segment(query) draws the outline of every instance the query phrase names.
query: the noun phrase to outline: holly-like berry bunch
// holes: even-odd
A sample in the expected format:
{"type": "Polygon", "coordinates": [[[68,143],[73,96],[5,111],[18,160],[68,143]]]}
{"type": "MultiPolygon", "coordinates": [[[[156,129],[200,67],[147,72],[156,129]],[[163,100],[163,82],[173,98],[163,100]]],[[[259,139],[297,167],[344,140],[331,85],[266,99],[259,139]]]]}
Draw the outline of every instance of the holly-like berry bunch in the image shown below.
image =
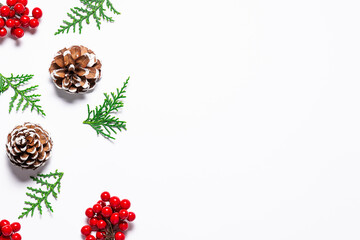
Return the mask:
{"type": "Polygon", "coordinates": [[[89,225],[86,225],[81,228],[81,233],[86,236],[85,240],[93,240],[97,239],[110,240],[124,240],[125,238],[124,232],[129,228],[129,222],[135,221],[135,213],[127,211],[131,205],[129,200],[125,199],[120,200],[117,196],[110,196],[109,192],[103,192],[101,195],[101,199],[91,208],[86,209],[85,214],[89,219],[89,225]],[[91,234],[92,230],[96,232],[96,237],[91,234]]]}
{"type": "Polygon", "coordinates": [[[0,221],[0,240],[21,240],[22,238],[20,234],[18,232],[21,228],[21,227],[20,223],[16,222],[9,224],[11,223],[7,220],[5,219],[0,221]]]}
{"type": "Polygon", "coordinates": [[[27,8],[28,0],[6,0],[7,5],[2,5],[0,2],[0,37],[5,37],[8,32],[5,27],[11,29],[11,34],[16,37],[20,38],[24,36],[24,32],[23,28],[27,28],[28,27],[33,28],[37,28],[39,25],[39,20],[42,16],[42,10],[37,7],[32,10],[32,17],[29,16],[30,11],[28,7],[27,8]]]}

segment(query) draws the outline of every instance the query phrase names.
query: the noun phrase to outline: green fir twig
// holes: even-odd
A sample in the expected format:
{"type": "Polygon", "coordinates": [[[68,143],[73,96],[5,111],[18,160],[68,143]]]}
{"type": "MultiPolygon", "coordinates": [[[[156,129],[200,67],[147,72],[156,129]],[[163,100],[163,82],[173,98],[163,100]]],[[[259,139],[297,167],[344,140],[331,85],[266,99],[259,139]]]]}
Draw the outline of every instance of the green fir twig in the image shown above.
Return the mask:
{"type": "Polygon", "coordinates": [[[48,199],[50,193],[56,200],[60,192],[61,182],[60,182],[62,178],[64,173],[60,172],[59,173],[57,169],[54,173],[44,174],[39,174],[35,177],[31,176],[32,180],[41,185],[42,186],[38,188],[28,187],[26,188],[30,191],[26,193],[26,195],[36,201],[29,202],[31,201],[25,201],[25,205],[29,205],[23,208],[24,210],[18,218],[19,219],[26,217],[31,213],[31,217],[32,217],[36,208],[39,210],[40,215],[42,215],[42,208],[41,204],[44,202],[45,206],[49,211],[53,212],[53,209],[48,199]],[[48,182],[48,179],[53,178],[57,180],[53,183],[48,182]]]}
{"type": "Polygon", "coordinates": [[[114,19],[106,14],[106,10],[112,12],[117,15],[120,15],[120,12],[117,11],[110,0],[79,0],[85,6],[81,7],[76,7],[70,8],[70,12],[66,14],[70,19],[70,21],[66,20],[63,21],[63,25],[60,26],[55,35],[62,33],[68,33],[72,27],[74,34],[77,28],[80,34],[82,30],[84,20],[88,24],[90,24],[90,18],[94,19],[99,30],[101,26],[101,20],[108,22],[114,22],[114,19]]]}
{"type": "Polygon", "coordinates": [[[46,116],[46,115],[42,108],[38,103],[40,101],[39,97],[42,95],[38,94],[31,94],[39,85],[31,86],[24,89],[18,89],[21,87],[34,77],[34,75],[27,75],[29,74],[23,75],[25,74],[14,76],[12,73],[11,76],[7,78],[0,74],[0,94],[3,93],[10,88],[14,89],[14,94],[10,101],[9,106],[9,114],[14,107],[17,111],[21,109],[23,111],[30,107],[30,111],[36,110],[37,113],[46,116]],[[14,105],[17,100],[16,108],[14,105]]]}
{"type": "Polygon", "coordinates": [[[130,76],[124,83],[123,87],[119,90],[118,88],[116,92],[111,92],[110,94],[104,93],[105,98],[103,104],[98,106],[94,110],[90,110],[89,104],[87,105],[88,109],[88,118],[82,123],[90,125],[95,131],[99,134],[106,138],[115,140],[111,133],[117,134],[116,129],[120,132],[123,130],[127,130],[125,121],[121,121],[116,117],[111,115],[111,113],[117,112],[124,106],[123,99],[127,97],[123,94],[125,94],[127,85],[130,78],[130,76]]]}

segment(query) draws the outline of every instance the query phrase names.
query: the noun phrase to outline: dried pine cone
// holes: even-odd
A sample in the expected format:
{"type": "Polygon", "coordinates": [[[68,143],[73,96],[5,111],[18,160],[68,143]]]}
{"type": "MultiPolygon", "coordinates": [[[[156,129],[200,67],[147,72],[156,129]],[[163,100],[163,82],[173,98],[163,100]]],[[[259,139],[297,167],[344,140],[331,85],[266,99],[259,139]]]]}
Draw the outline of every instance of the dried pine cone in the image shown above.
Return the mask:
{"type": "Polygon", "coordinates": [[[49,71],[54,82],[57,87],[71,93],[83,93],[93,89],[97,82],[101,76],[101,62],[96,57],[93,51],[83,46],[71,46],[73,47],[63,49],[58,52],[54,58],[51,64],[49,71]]]}
{"type": "Polygon", "coordinates": [[[44,165],[49,158],[53,143],[49,133],[40,126],[36,124],[29,123],[25,123],[22,125],[16,126],[12,132],[8,134],[8,139],[6,146],[7,154],[10,160],[13,164],[25,169],[36,169],[41,166],[44,165]]]}

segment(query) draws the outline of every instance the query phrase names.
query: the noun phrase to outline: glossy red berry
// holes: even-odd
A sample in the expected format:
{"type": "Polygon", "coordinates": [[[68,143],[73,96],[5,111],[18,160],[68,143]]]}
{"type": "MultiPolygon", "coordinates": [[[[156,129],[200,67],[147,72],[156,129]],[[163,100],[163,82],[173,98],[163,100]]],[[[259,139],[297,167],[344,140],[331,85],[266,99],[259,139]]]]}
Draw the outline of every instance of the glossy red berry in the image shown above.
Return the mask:
{"type": "Polygon", "coordinates": [[[88,208],[87,210],[86,208],[85,215],[89,218],[95,217],[94,216],[94,212],[92,208],[88,208]]]}
{"type": "Polygon", "coordinates": [[[120,218],[119,213],[113,213],[110,218],[110,222],[114,225],[118,224],[120,222],[120,218]]]}
{"type": "Polygon", "coordinates": [[[1,230],[2,234],[5,236],[9,236],[11,235],[13,231],[10,225],[6,225],[2,227],[1,230]]]}
{"type": "Polygon", "coordinates": [[[25,6],[21,3],[16,3],[14,7],[15,12],[19,14],[23,13],[25,9],[25,6]]]}
{"type": "Polygon", "coordinates": [[[0,223],[0,228],[4,227],[2,226],[10,225],[10,222],[8,220],[4,219],[5,220],[1,220],[0,223]]]}
{"type": "Polygon", "coordinates": [[[16,222],[13,223],[9,226],[11,226],[13,231],[16,232],[18,232],[21,228],[21,227],[20,223],[16,222]]]}
{"type": "Polygon", "coordinates": [[[113,211],[115,212],[119,212],[121,210],[121,206],[119,205],[120,206],[113,207],[113,211]]]}
{"type": "Polygon", "coordinates": [[[8,17],[10,13],[10,8],[7,6],[2,6],[0,9],[0,15],[4,17],[8,17]]]}
{"type": "Polygon", "coordinates": [[[97,203],[97,205],[96,203],[93,207],[93,211],[96,213],[97,213],[101,212],[102,208],[102,206],[101,205],[97,203]]]}
{"type": "Polygon", "coordinates": [[[110,193],[106,191],[101,194],[101,199],[104,201],[109,201],[110,199],[110,193]]]}
{"type": "Polygon", "coordinates": [[[111,216],[113,212],[111,208],[112,207],[107,206],[103,208],[101,212],[102,216],[105,216],[103,217],[107,218],[111,216]]]}
{"type": "Polygon", "coordinates": [[[130,201],[127,199],[123,199],[120,203],[121,208],[124,209],[129,209],[131,205],[130,201]]]}
{"type": "Polygon", "coordinates": [[[119,229],[122,231],[126,231],[128,228],[128,223],[124,221],[122,222],[120,222],[119,225],[119,229]]]}
{"type": "Polygon", "coordinates": [[[119,206],[120,204],[120,199],[118,197],[114,196],[110,198],[110,203],[111,207],[114,207],[112,208],[119,206]]]}
{"type": "Polygon", "coordinates": [[[14,36],[18,38],[22,38],[24,35],[24,30],[20,28],[15,28],[14,31],[14,36]]]}
{"type": "Polygon", "coordinates": [[[14,24],[15,27],[20,27],[21,25],[21,23],[19,19],[14,19],[15,26],[14,24]]]}
{"type": "Polygon", "coordinates": [[[81,233],[86,236],[90,235],[92,231],[91,226],[87,225],[83,226],[81,229],[81,233]]]}
{"type": "Polygon", "coordinates": [[[11,18],[15,17],[16,13],[14,10],[10,10],[9,14],[9,18],[11,18]]]}
{"type": "Polygon", "coordinates": [[[105,238],[105,234],[102,232],[98,231],[97,233],[96,231],[96,237],[97,239],[101,239],[105,238]]]}
{"type": "Polygon", "coordinates": [[[17,2],[23,4],[25,7],[28,3],[28,0],[17,0],[17,2]]]}
{"type": "Polygon", "coordinates": [[[15,25],[15,21],[12,19],[7,19],[6,22],[6,26],[10,28],[14,27],[15,25]]]}
{"type": "Polygon", "coordinates": [[[21,240],[22,238],[20,234],[19,233],[15,233],[11,235],[11,239],[14,240],[21,240]]]}
{"type": "Polygon", "coordinates": [[[3,37],[7,35],[7,30],[5,28],[1,28],[0,31],[0,37],[3,37]]]}
{"type": "Polygon", "coordinates": [[[93,235],[89,235],[84,239],[87,240],[96,240],[96,239],[93,235]]]}
{"type": "Polygon", "coordinates": [[[21,24],[23,27],[27,27],[29,25],[30,19],[28,16],[24,15],[22,16],[21,16],[20,20],[21,24]]]}
{"type": "Polygon", "coordinates": [[[14,6],[17,2],[17,0],[7,0],[6,3],[8,6],[14,6]]]}
{"type": "Polygon", "coordinates": [[[98,219],[94,218],[91,218],[89,221],[89,225],[92,226],[96,226],[97,225],[98,219]]]}
{"type": "Polygon", "coordinates": [[[131,222],[135,220],[136,216],[134,212],[129,212],[128,215],[127,220],[131,222]]]}
{"type": "Polygon", "coordinates": [[[42,10],[39,8],[37,7],[33,9],[32,12],[32,16],[37,19],[41,18],[42,16],[42,10]]]}
{"type": "Polygon", "coordinates": [[[101,231],[101,229],[105,229],[106,227],[106,222],[103,220],[98,220],[97,225],[97,226],[101,231]]]}
{"type": "Polygon", "coordinates": [[[115,235],[115,240],[124,240],[125,239],[125,235],[121,232],[117,232],[115,235]]]}
{"type": "Polygon", "coordinates": [[[3,28],[5,25],[5,20],[2,18],[0,18],[0,28],[3,28]]]}
{"type": "Polygon", "coordinates": [[[120,210],[119,213],[120,219],[124,220],[125,219],[128,217],[128,211],[124,209],[120,210]]]}
{"type": "Polygon", "coordinates": [[[101,205],[103,207],[107,206],[105,205],[107,204],[103,201],[101,200],[100,199],[97,203],[101,205]]]}
{"type": "Polygon", "coordinates": [[[29,25],[31,28],[35,28],[39,26],[39,21],[38,20],[34,18],[35,19],[31,19],[29,23],[29,25]]]}
{"type": "Polygon", "coordinates": [[[21,14],[24,15],[29,15],[30,12],[28,7],[25,7],[25,9],[23,13],[21,14]]]}

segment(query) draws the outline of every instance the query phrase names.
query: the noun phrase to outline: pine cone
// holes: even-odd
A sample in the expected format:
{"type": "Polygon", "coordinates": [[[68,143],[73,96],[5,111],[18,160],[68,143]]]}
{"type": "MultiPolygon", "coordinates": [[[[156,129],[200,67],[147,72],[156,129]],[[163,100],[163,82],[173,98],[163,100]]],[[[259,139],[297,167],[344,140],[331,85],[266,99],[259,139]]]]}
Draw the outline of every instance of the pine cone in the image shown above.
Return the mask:
{"type": "Polygon", "coordinates": [[[40,126],[36,124],[29,123],[25,123],[22,125],[16,126],[12,132],[8,136],[8,140],[6,146],[7,154],[10,160],[13,164],[25,169],[36,169],[41,166],[44,165],[49,158],[53,143],[49,133],[40,126]]]}
{"type": "Polygon", "coordinates": [[[65,48],[59,51],[54,58],[51,64],[49,71],[54,82],[57,87],[71,93],[83,93],[93,89],[97,82],[101,76],[101,62],[96,57],[93,51],[83,46],[73,46],[69,48],[70,49],[65,48]]]}

